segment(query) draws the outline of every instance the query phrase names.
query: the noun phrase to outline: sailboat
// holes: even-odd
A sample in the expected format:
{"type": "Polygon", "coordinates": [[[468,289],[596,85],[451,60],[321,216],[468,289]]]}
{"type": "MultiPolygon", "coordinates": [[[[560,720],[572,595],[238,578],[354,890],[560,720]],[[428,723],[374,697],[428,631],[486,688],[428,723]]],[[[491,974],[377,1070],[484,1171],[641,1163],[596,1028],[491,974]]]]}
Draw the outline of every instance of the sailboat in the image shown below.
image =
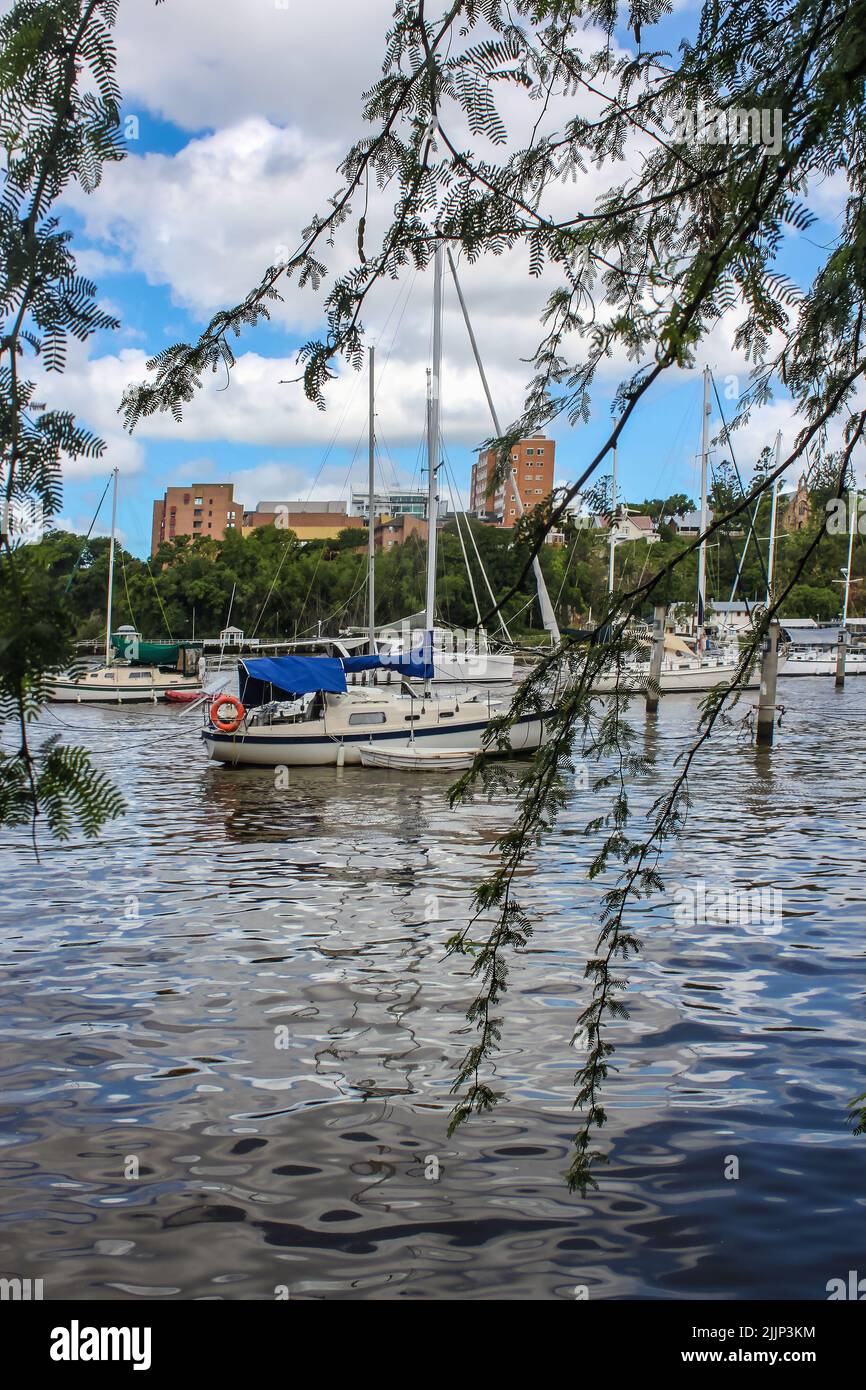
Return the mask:
{"type": "MultiPolygon", "coordinates": [[[[710,648],[708,636],[706,589],[706,540],[704,536],[699,545],[696,627],[691,643],[679,634],[669,632],[665,634],[659,684],[662,693],[702,693],[733,680],[739,668],[739,649],[736,638],[710,648]]],[[[709,523],[708,498],[709,428],[710,413],[710,369],[707,365],[703,374],[700,529],[702,537],[709,523]]],[[[613,673],[600,677],[593,688],[601,693],[608,693],[617,688],[618,676],[613,673]]],[[[613,527],[610,536],[609,593],[614,589],[614,550],[618,538],[613,527]]],[[[644,661],[638,661],[628,673],[632,676],[649,676],[649,657],[644,661]]],[[[744,689],[758,688],[760,681],[758,670],[753,668],[744,682],[744,689]]],[[[616,450],[614,450],[613,511],[616,512],[616,450]]]]}
{"type": "Polygon", "coordinates": [[[160,663],[140,659],[139,636],[132,628],[122,628],[112,635],[112,618],[118,479],[119,469],[113,471],[113,488],[106,617],[105,658],[103,665],[80,673],[69,673],[52,681],[48,697],[51,702],[99,704],[153,703],[168,696],[170,692],[200,692],[201,676],[188,673],[189,656],[180,644],[150,644],[160,663]],[[126,660],[116,660],[116,653],[124,652],[126,660]],[[169,668],[172,660],[178,669],[169,668]]]}
{"type": "MultiPolygon", "coordinates": [[[[422,643],[416,648],[383,653],[378,650],[375,611],[373,527],[370,531],[368,559],[368,655],[322,657],[290,656],[239,661],[239,698],[225,695],[215,697],[201,735],[211,758],[234,765],[279,766],[361,764],[361,748],[468,754],[480,750],[489,736],[490,719],[507,712],[508,700],[495,701],[489,693],[433,699],[430,689],[436,668],[433,641],[437,554],[436,507],[436,459],[439,435],[439,389],[441,366],[442,246],[434,256],[434,311],[433,366],[428,385],[427,444],[430,479],[425,615],[422,643]],[[400,689],[349,685],[349,677],[382,673],[400,678],[400,689]],[[423,690],[412,688],[411,681],[421,682],[423,690]]],[[[538,748],[545,735],[544,717],[534,713],[522,716],[508,731],[501,748],[494,742],[489,752],[526,753],[538,748]]],[[[374,411],[371,359],[370,440],[371,500],[374,411]]]]}
{"type": "MultiPolygon", "coordinates": [[[[437,625],[434,620],[435,594],[435,569],[431,580],[428,567],[426,611],[391,628],[369,629],[370,650],[393,658],[414,649],[432,633],[433,684],[489,686],[512,683],[516,664],[513,653],[506,649],[494,650],[481,621],[476,598],[476,610],[480,623],[470,632],[456,631],[437,625]]],[[[429,544],[435,545],[439,505],[439,408],[438,385],[442,352],[442,265],[437,272],[434,264],[433,369],[428,373],[427,399],[428,506],[427,515],[429,544]],[[433,378],[437,383],[435,421],[433,418],[433,378]]],[[[374,406],[373,383],[374,351],[370,348],[369,496],[370,544],[368,590],[372,613],[373,577],[373,513],[375,493],[374,462],[374,406]]],[[[453,259],[449,250],[448,259],[476,359],[489,400],[489,391],[453,259]]],[[[457,512],[457,524],[473,595],[475,591],[457,512]]],[[[523,506],[512,469],[512,480],[518,508],[522,516],[523,506]]],[[[493,595],[482,564],[482,574],[493,602],[493,595]]],[[[500,427],[493,412],[497,433],[500,427]]]]}

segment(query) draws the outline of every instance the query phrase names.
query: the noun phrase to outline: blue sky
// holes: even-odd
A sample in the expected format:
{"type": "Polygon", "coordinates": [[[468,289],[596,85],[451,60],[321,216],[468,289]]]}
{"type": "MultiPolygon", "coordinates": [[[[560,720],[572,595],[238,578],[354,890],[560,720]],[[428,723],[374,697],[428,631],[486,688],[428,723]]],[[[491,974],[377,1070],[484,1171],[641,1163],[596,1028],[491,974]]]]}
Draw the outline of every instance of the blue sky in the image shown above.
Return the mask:
{"type": "MultiPolygon", "coordinates": [[[[229,385],[215,378],[178,427],[168,418],[145,422],[130,440],[115,412],[125,383],[144,376],[144,360],[173,341],[193,339],[215,311],[242,298],[280,251],[297,243],[302,228],[338,183],[334,166],[359,128],[359,96],[377,72],[389,0],[366,0],[363,12],[348,0],[329,0],[332,22],[322,34],[318,8],[296,0],[288,7],[266,0],[215,7],[202,0],[158,7],[121,0],[118,71],[131,135],[128,159],[108,169],[102,186],[90,198],[74,190],[62,208],[84,271],[98,282],[100,297],[121,318],[123,327],[74,352],[64,381],[51,381],[52,403],[66,405],[108,440],[104,462],[67,471],[62,524],[86,530],[112,464],[121,467],[120,529],[127,545],[138,554],[149,549],[151,504],[169,483],[230,480],[245,506],[265,497],[339,497],[365,482],[366,381],[347,371],[332,389],[324,417],[304,399],[299,385],[284,385],[299,345],[320,328],[321,295],[292,291],[271,325],[246,333],[236,345],[238,363],[229,385]]],[[[430,276],[411,276],[378,289],[367,319],[379,360],[377,429],[380,482],[419,482],[430,325],[430,276]]],[[[523,251],[461,271],[500,415],[510,420],[518,413],[547,286],[529,280],[523,251]]],[[[662,382],[623,439],[619,462],[624,489],[631,499],[682,491],[696,495],[701,385],[698,370],[662,382]]],[[[464,496],[474,449],[491,429],[452,292],[446,287],[443,431],[448,458],[464,496]]],[[[609,430],[611,396],[627,365],[614,363],[599,379],[591,423],[575,428],[557,423],[557,482],[575,478],[609,430]]],[[[802,283],[831,237],[841,204],[841,189],[816,189],[813,204],[823,220],[806,235],[789,238],[782,267],[802,283]]],[[[745,473],[779,427],[792,440],[794,425],[783,398],[753,419],[736,444],[745,473]]],[[[733,374],[746,384],[746,364],[731,349],[732,316],[707,345],[706,356],[722,384],[733,374]]],[[[651,40],[671,45],[695,23],[696,11],[682,4],[651,40]]],[[[592,173],[576,195],[589,200],[609,176],[592,173]]],[[[334,259],[342,266],[351,252],[352,231],[334,259]]]]}

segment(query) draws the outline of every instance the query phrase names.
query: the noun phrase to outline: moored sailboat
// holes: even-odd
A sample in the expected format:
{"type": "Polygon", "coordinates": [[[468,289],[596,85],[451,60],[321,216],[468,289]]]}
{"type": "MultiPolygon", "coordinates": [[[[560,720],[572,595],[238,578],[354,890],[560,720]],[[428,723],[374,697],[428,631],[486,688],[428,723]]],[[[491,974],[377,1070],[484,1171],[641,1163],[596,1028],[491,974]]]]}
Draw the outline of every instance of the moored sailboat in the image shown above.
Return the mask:
{"type": "Polygon", "coordinates": [[[119,469],[113,469],[113,488],[106,612],[105,653],[104,666],[66,673],[54,679],[49,689],[48,699],[55,703],[119,704],[155,702],[166,697],[169,691],[201,691],[201,671],[189,672],[190,656],[181,644],[169,643],[142,644],[152,650],[145,656],[139,636],[132,628],[122,628],[112,635],[112,617],[118,481],[119,469]],[[122,653],[126,660],[117,660],[117,653],[122,653]]]}

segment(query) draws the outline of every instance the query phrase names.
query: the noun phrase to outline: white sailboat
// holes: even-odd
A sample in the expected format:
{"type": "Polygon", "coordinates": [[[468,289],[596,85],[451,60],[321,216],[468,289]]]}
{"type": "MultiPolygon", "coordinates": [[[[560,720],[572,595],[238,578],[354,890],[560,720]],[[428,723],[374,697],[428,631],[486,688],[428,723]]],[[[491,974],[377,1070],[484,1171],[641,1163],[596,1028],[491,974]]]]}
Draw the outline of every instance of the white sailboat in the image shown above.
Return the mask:
{"type": "MultiPolygon", "coordinates": [[[[434,258],[434,350],[428,397],[428,462],[430,470],[425,622],[422,645],[416,650],[380,653],[376,641],[373,546],[368,554],[370,652],[366,656],[316,657],[291,656],[240,661],[239,699],[219,696],[214,701],[201,736],[212,759],[233,765],[282,766],[361,764],[361,748],[417,755],[448,752],[466,757],[484,747],[491,719],[506,712],[509,702],[478,693],[469,697],[431,698],[430,689],[435,672],[433,643],[437,547],[436,516],[436,461],[439,433],[439,390],[441,358],[442,251],[438,247],[434,258]],[[378,672],[423,682],[423,694],[403,680],[398,691],[387,688],[349,686],[347,676],[378,672]],[[231,702],[234,717],[223,721],[221,705],[231,702]]],[[[490,752],[526,753],[537,749],[545,735],[544,719],[535,713],[521,717],[508,732],[502,748],[494,744],[490,752]]],[[[373,393],[371,385],[370,448],[372,474],[373,393]]]]}
{"type": "Polygon", "coordinates": [[[69,673],[54,680],[49,691],[48,699],[54,703],[119,704],[154,702],[166,698],[169,691],[199,691],[202,683],[198,676],[191,676],[156,665],[112,660],[112,620],[118,477],[119,471],[116,467],[113,471],[113,488],[106,613],[105,664],[73,675],[69,673]]]}
{"type": "MultiPolygon", "coordinates": [[[[371,650],[395,659],[415,649],[432,634],[433,685],[489,686],[512,683],[516,664],[512,651],[494,649],[482,625],[476,597],[476,610],[480,622],[472,632],[455,631],[435,624],[435,570],[428,565],[426,604],[421,626],[416,626],[411,619],[377,632],[374,621],[374,555],[373,514],[375,494],[374,458],[375,454],[374,349],[369,350],[369,414],[368,485],[369,492],[368,635],[371,650]]],[[[432,372],[428,372],[427,411],[428,499],[428,548],[437,544],[436,530],[439,506],[439,413],[442,348],[442,259],[434,260],[434,280],[432,372]]],[[[449,252],[449,263],[484,386],[490,400],[489,392],[454,264],[449,252]]],[[[474,598],[475,589],[457,512],[457,524],[474,598]]],[[[492,602],[494,597],[476,546],[476,554],[492,602]]],[[[517,506],[522,515],[523,508],[512,470],[517,506]]],[[[368,679],[375,685],[383,678],[372,672],[368,679]]]]}
{"type": "MultiPolygon", "coordinates": [[[[739,669],[739,651],[736,639],[713,648],[708,647],[706,612],[706,540],[702,539],[698,552],[698,589],[695,633],[691,643],[677,634],[666,633],[659,680],[660,691],[665,694],[706,692],[721,684],[731,682],[739,669]]],[[[710,368],[705,366],[703,377],[703,402],[702,423],[700,532],[705,533],[708,523],[708,479],[710,399],[710,368]]],[[[617,686],[617,675],[613,673],[601,677],[593,688],[602,693],[612,692],[617,686]]],[[[612,531],[610,543],[609,592],[614,589],[614,562],[616,535],[612,531]]],[[[761,680],[756,668],[751,672],[744,685],[746,689],[758,688],[761,680]]],[[[637,662],[631,674],[649,675],[649,659],[637,662]]],[[[614,458],[614,511],[616,507],[616,452],[614,458]]]]}
{"type": "MultiPolygon", "coordinates": [[[[846,567],[842,570],[844,591],[841,629],[835,626],[820,628],[790,629],[787,634],[792,640],[783,666],[778,675],[788,677],[821,676],[836,676],[839,633],[847,633],[851,585],[861,581],[852,579],[853,544],[858,511],[857,502],[858,493],[849,494],[849,541],[846,567]]],[[[845,656],[845,676],[866,675],[866,649],[848,646],[845,656]]]]}

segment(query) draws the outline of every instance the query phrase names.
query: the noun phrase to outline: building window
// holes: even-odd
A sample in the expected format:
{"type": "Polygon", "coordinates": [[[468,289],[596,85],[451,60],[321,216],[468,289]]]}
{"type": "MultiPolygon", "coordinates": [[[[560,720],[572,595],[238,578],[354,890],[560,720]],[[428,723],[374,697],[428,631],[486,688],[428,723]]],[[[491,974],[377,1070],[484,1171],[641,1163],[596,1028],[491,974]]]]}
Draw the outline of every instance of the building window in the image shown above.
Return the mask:
{"type": "Polygon", "coordinates": [[[184,494],[183,501],[184,505],[189,505],[190,499],[190,494],[184,494]]]}
{"type": "Polygon", "coordinates": [[[526,451],[526,455],[529,456],[533,456],[534,454],[534,449],[532,448],[527,448],[526,451]]]}
{"type": "Polygon", "coordinates": [[[203,505],[203,501],[202,497],[196,497],[194,500],[194,504],[196,507],[200,507],[203,505]]]}

